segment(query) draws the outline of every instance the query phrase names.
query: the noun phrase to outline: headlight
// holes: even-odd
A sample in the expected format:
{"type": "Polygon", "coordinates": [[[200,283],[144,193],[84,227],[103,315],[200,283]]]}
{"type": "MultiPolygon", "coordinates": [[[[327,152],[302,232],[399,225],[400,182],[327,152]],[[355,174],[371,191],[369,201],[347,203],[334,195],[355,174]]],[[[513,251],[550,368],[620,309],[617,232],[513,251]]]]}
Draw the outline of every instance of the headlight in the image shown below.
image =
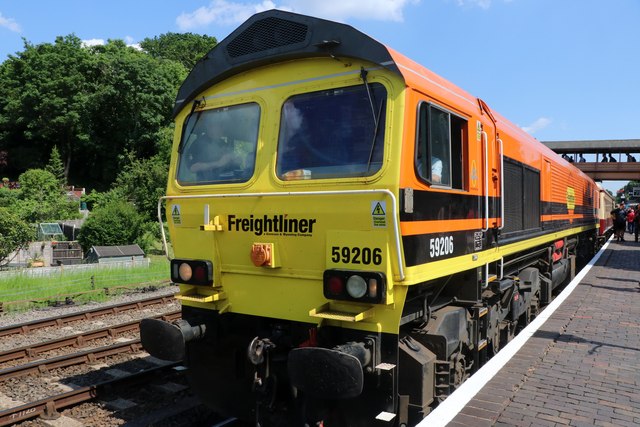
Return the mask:
{"type": "Polygon", "coordinates": [[[347,285],[346,286],[348,294],[353,298],[358,299],[364,296],[367,292],[367,284],[365,280],[360,276],[356,275],[352,275],[347,281],[347,285]]]}

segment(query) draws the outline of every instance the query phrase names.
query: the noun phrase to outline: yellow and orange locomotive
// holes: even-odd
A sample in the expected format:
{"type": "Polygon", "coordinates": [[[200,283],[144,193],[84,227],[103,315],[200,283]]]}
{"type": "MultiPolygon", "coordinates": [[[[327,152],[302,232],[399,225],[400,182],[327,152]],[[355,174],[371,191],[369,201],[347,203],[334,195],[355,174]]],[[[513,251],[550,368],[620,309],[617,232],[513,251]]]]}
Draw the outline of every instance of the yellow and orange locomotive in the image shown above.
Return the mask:
{"type": "Polygon", "coordinates": [[[577,266],[593,256],[598,228],[599,189],[591,179],[488,107],[486,103],[350,26],[282,11],[268,11],[254,15],[218,45],[196,65],[180,89],[174,113],[176,126],[165,205],[172,246],[171,280],[179,285],[184,316],[176,324],[144,319],[140,330],[146,350],[161,358],[186,361],[194,390],[220,413],[267,425],[411,425],[417,423],[535,316],[552,297],[553,289],[572,278],[577,266]]]}

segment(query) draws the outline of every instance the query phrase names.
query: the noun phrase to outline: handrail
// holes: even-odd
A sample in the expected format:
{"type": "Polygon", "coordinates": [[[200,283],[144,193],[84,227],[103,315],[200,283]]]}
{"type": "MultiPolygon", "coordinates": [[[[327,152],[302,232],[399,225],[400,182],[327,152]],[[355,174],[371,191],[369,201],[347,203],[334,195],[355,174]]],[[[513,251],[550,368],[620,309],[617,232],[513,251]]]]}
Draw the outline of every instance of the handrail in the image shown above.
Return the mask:
{"type": "Polygon", "coordinates": [[[382,193],[387,195],[392,201],[393,222],[397,264],[400,281],[404,280],[405,278],[400,241],[400,232],[396,198],[394,194],[388,189],[371,189],[373,190],[314,191],[286,192],[250,193],[222,194],[209,194],[187,195],[165,196],[160,197],[158,201],[157,210],[165,255],[169,259],[168,250],[161,212],[163,200],[176,199],[226,198],[267,197],[302,196],[315,195],[336,195],[359,194],[367,194],[382,193]]]}
{"type": "Polygon", "coordinates": [[[497,229],[501,230],[504,228],[505,218],[505,207],[504,184],[504,162],[503,141],[498,137],[497,141],[499,145],[500,165],[500,181],[501,185],[500,190],[501,219],[499,228],[497,229]]]}
{"type": "Polygon", "coordinates": [[[482,130],[482,139],[484,151],[484,215],[484,221],[482,231],[484,232],[488,231],[489,225],[489,196],[488,192],[489,186],[488,187],[489,176],[488,153],[488,136],[486,132],[482,130]]]}

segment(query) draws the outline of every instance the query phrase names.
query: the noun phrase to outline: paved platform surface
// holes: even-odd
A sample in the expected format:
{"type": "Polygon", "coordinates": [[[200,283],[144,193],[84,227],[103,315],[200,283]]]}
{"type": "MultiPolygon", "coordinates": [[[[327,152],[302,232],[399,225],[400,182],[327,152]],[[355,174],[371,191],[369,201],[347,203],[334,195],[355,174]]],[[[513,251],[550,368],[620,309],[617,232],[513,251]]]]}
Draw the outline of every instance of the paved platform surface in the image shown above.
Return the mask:
{"type": "Polygon", "coordinates": [[[467,404],[447,425],[452,427],[505,426],[640,426],[640,243],[629,241],[630,235],[626,234],[627,241],[623,243],[611,242],[598,261],[562,304],[513,357],[467,404]]]}

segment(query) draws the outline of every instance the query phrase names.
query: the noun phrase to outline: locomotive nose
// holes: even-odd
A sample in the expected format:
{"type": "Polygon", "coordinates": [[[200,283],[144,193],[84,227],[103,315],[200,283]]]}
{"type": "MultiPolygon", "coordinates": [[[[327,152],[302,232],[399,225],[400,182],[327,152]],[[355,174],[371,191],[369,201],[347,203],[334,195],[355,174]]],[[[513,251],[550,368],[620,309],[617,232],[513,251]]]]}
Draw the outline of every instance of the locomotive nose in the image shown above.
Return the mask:
{"type": "Polygon", "coordinates": [[[140,323],[140,335],[142,344],[145,350],[151,355],[159,359],[173,361],[179,361],[184,359],[186,343],[192,340],[198,339],[204,336],[206,329],[205,325],[191,326],[186,320],[178,320],[172,323],[156,319],[142,319],[140,323]]]}

